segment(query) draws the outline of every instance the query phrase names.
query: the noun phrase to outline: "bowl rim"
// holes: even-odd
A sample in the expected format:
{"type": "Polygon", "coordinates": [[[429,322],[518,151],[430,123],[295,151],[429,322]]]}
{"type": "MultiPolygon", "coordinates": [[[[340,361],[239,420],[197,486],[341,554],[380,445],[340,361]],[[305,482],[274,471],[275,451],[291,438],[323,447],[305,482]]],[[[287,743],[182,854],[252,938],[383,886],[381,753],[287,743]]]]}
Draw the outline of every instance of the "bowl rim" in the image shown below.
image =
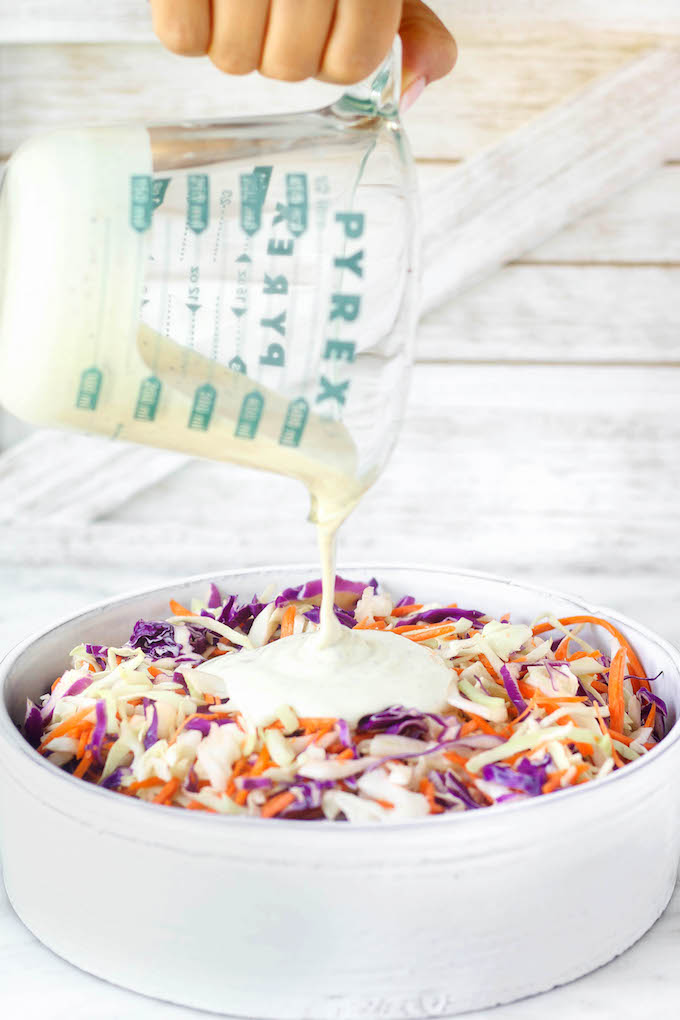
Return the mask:
{"type": "MultiPolygon", "coordinates": [[[[180,585],[193,585],[236,576],[244,577],[273,572],[318,572],[318,563],[285,563],[212,571],[173,579],[101,599],[61,618],[41,630],[32,633],[7,650],[0,660],[0,762],[4,748],[11,747],[36,776],[47,775],[54,781],[67,783],[73,792],[79,791],[83,798],[95,796],[100,807],[106,803],[101,797],[116,797],[120,808],[124,800],[130,810],[143,811],[150,821],[160,806],[135,798],[123,798],[116,792],[79,779],[52,764],[31,747],[10,716],[5,701],[5,685],[14,665],[33,644],[81,617],[180,585]]],[[[494,810],[447,812],[441,815],[392,822],[339,824],[333,820],[276,819],[276,831],[334,833],[343,838],[369,833],[376,836],[396,831],[450,831],[448,826],[478,824],[471,819],[498,819],[504,815],[560,804],[611,790],[614,783],[645,768],[649,769],[680,741],[680,715],[655,749],[600,780],[556,791],[560,796],[539,797],[493,805],[494,810]]],[[[579,606],[590,615],[598,615],[609,618],[656,644],[674,663],[680,674],[680,649],[647,627],[615,611],[585,602],[580,596],[482,571],[462,568],[448,568],[412,563],[360,563],[344,561],[336,564],[336,571],[369,572],[379,577],[382,571],[405,571],[471,578],[542,594],[551,598],[564,598],[579,606]]],[[[207,816],[201,812],[168,811],[163,818],[184,828],[207,826],[218,824],[252,829],[261,825],[269,833],[271,820],[252,816],[230,815],[207,816]]],[[[71,814],[62,805],[50,804],[62,813],[71,814]]],[[[140,836],[129,835],[131,841],[140,842],[140,836]]]]}

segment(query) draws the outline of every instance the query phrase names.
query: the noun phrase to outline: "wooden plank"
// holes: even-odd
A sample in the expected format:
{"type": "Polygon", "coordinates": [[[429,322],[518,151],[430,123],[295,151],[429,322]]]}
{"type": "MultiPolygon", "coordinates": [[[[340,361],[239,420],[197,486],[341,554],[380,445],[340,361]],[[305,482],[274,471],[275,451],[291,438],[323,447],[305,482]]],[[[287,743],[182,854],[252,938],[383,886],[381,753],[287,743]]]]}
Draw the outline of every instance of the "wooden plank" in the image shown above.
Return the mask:
{"type": "Polygon", "coordinates": [[[181,454],[112,441],[103,438],[63,432],[40,430],[7,450],[0,459],[0,523],[9,524],[17,521],[48,520],[52,523],[65,522],[70,526],[94,520],[102,513],[111,511],[128,500],[138,491],[157,482],[187,462],[187,458],[181,454]]]}
{"type": "MultiPolygon", "coordinates": [[[[590,212],[570,223],[557,233],[519,258],[518,262],[549,264],[649,264],[653,265],[680,264],[680,164],[666,164],[641,181],[610,197],[590,212]]],[[[435,194],[458,164],[437,161],[418,163],[419,186],[422,195],[435,194]]]]}
{"type": "Polygon", "coordinates": [[[431,309],[448,296],[461,291],[532,248],[610,196],[660,166],[671,142],[680,145],[680,51],[657,50],[636,59],[620,70],[596,82],[485,151],[464,162],[423,199],[424,266],[423,309],[431,309]]]}
{"type": "MultiPolygon", "coordinates": [[[[680,17],[676,0],[589,0],[514,0],[510,3],[505,0],[431,0],[430,4],[444,21],[454,27],[466,22],[483,23],[495,28],[524,22],[528,28],[558,24],[570,27],[606,28],[610,31],[633,30],[662,33],[680,30],[680,17]]],[[[153,37],[149,7],[143,0],[118,0],[113,4],[93,6],[90,0],[22,0],[20,5],[5,0],[0,7],[0,42],[148,41],[153,37]]]]}
{"type": "MultiPolygon", "coordinates": [[[[414,372],[412,394],[402,434],[388,468],[351,519],[342,540],[342,556],[453,563],[513,574],[542,570],[547,574],[594,571],[610,578],[644,572],[650,577],[680,576],[680,549],[677,538],[680,492],[677,476],[680,423],[676,411],[680,369],[560,366],[559,372],[544,366],[419,365],[414,372]]],[[[42,520],[0,530],[0,558],[7,563],[127,563],[151,568],[161,560],[169,572],[261,562],[315,558],[312,529],[303,527],[308,502],[303,488],[292,481],[215,463],[192,461],[177,473],[133,498],[97,523],[77,528],[42,520]]]]}
{"type": "MultiPolygon", "coordinates": [[[[6,155],[29,135],[57,125],[130,119],[152,122],[309,108],[324,104],[339,94],[339,89],[312,81],[300,84],[276,83],[252,75],[244,79],[224,77],[205,59],[180,59],[153,42],[133,44],[6,45],[0,48],[0,156],[6,155]]],[[[460,158],[479,151],[602,74],[610,72],[653,43],[653,38],[612,34],[596,36],[557,28],[536,36],[521,30],[499,33],[487,30],[460,36],[461,56],[454,74],[431,86],[405,119],[416,155],[429,158],[460,158]]],[[[680,145],[668,145],[667,158],[680,158],[680,145]]]]}
{"type": "Polygon", "coordinates": [[[680,266],[642,266],[534,265],[521,263],[506,267],[491,278],[439,306],[422,318],[417,333],[417,355],[420,360],[477,362],[634,363],[680,364],[680,266]]]}

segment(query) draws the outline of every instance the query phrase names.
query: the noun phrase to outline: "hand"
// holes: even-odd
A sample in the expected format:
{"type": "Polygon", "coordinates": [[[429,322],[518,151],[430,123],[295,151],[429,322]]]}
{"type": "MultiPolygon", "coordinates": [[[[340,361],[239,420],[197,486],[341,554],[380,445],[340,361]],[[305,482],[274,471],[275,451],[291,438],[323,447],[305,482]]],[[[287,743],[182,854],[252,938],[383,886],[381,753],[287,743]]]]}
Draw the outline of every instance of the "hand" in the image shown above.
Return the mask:
{"type": "Polygon", "coordinates": [[[456,43],[438,17],[420,0],[239,0],[151,0],[154,29],[161,42],[173,52],[190,56],[207,55],[220,70],[230,74],[246,74],[255,70],[268,77],[294,82],[311,77],[340,84],[354,83],[369,75],[387,55],[397,30],[401,36],[403,47],[403,93],[414,99],[426,84],[448,73],[456,61],[456,43]]]}

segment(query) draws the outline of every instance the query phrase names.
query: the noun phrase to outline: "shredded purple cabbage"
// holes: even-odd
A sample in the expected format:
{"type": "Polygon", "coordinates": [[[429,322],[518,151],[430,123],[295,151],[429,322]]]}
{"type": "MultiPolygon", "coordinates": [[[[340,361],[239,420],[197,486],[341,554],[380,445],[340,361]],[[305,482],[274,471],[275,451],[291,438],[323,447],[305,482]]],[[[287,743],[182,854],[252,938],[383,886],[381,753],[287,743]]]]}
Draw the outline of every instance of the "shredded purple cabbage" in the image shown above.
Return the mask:
{"type": "Polygon", "coordinates": [[[482,776],[484,780],[496,783],[507,787],[512,790],[526,793],[532,796],[540,795],[543,786],[547,779],[547,766],[550,762],[550,758],[545,758],[541,763],[533,763],[524,757],[516,769],[500,763],[485,765],[482,769],[482,776]]]}
{"type": "Polygon", "coordinates": [[[64,696],[74,696],[80,694],[90,686],[93,681],[92,675],[87,675],[78,679],[69,687],[64,696]]]}
{"type": "Polygon", "coordinates": [[[152,712],[152,720],[143,741],[145,749],[148,750],[158,739],[158,714],[154,701],[144,697],[142,704],[146,713],[150,705],[152,712]]]}
{"type": "Polygon", "coordinates": [[[503,664],[500,669],[500,673],[507,693],[510,699],[520,715],[525,711],[528,707],[519,690],[518,686],[507,665],[503,664]]]}
{"type": "Polygon", "coordinates": [[[240,787],[245,790],[262,789],[267,788],[272,786],[272,780],[266,777],[261,776],[259,777],[243,777],[239,783],[240,787]]]}
{"type": "Polygon", "coordinates": [[[99,784],[101,787],[109,789],[114,788],[120,785],[124,775],[130,774],[130,768],[119,767],[113,771],[110,775],[99,784]]]}
{"type": "MultiPolygon", "coordinates": [[[[302,601],[320,596],[322,592],[322,579],[315,579],[299,586],[285,589],[275,600],[275,606],[278,608],[292,601],[302,601]]],[[[354,593],[360,597],[367,586],[377,590],[378,586],[378,579],[372,578],[367,582],[355,582],[336,575],[335,582],[335,593],[354,593]]]]}
{"type": "Polygon", "coordinates": [[[100,645],[86,644],[85,649],[86,653],[93,656],[98,665],[102,670],[106,668],[106,654],[109,648],[100,645]]]}
{"type": "Polygon", "coordinates": [[[450,770],[443,774],[431,770],[429,777],[435,789],[435,800],[445,807],[451,807],[455,802],[459,802],[469,809],[476,809],[481,806],[471,796],[464,784],[450,770]]]}
{"type": "Polygon", "coordinates": [[[37,748],[40,744],[42,740],[43,728],[43,722],[41,710],[29,699],[27,699],[27,706],[24,724],[24,733],[26,738],[32,747],[37,748]]]}
{"type": "MultiPolygon", "coordinates": [[[[334,605],[333,610],[338,621],[344,626],[350,628],[354,628],[356,624],[356,620],[353,612],[347,612],[334,605]]],[[[303,615],[313,623],[320,624],[320,607],[314,606],[303,615]]]]}
{"type": "Polygon", "coordinates": [[[454,621],[464,618],[471,622],[475,622],[483,618],[485,614],[480,611],[449,607],[443,607],[419,611],[404,618],[409,625],[420,622],[437,623],[450,620],[454,621]]]}
{"type": "Polygon", "coordinates": [[[392,706],[384,710],[362,717],[357,724],[357,733],[373,731],[404,736],[414,739],[424,740],[430,739],[430,728],[427,720],[432,719],[439,724],[442,728],[446,728],[446,724],[440,716],[429,713],[422,713],[416,709],[408,709],[402,706],[392,706]]]}
{"type": "MultiPolygon", "coordinates": [[[[651,705],[652,703],[656,705],[658,710],[662,715],[667,716],[668,714],[668,710],[664,701],[657,695],[649,691],[641,686],[637,693],[642,700],[647,702],[651,705]]],[[[645,678],[653,681],[657,680],[661,674],[660,672],[655,678],[645,678]]]]}
{"type": "Polygon", "coordinates": [[[138,620],[134,627],[129,643],[130,647],[141,649],[152,661],[168,657],[178,658],[182,653],[182,649],[175,639],[175,631],[173,626],[165,622],[138,620]]]}
{"type": "Polygon", "coordinates": [[[344,719],[340,718],[337,722],[337,726],[339,739],[345,748],[348,748],[353,746],[351,739],[348,723],[344,719]]]}
{"type": "Polygon", "coordinates": [[[107,715],[106,706],[103,700],[97,700],[95,707],[96,722],[87,749],[91,751],[98,762],[101,762],[101,746],[106,734],[107,715]]]}

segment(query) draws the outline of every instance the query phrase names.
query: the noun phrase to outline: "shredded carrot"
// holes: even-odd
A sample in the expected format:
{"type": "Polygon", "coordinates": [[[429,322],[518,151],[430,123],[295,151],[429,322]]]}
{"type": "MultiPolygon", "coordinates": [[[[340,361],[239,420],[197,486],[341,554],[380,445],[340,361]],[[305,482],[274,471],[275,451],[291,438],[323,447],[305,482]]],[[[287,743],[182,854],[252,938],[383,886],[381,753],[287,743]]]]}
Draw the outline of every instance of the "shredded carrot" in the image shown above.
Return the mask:
{"type": "Polygon", "coordinates": [[[271,764],[272,762],[269,752],[265,745],[259,753],[258,757],[250,771],[250,775],[254,777],[261,775],[271,764]]]}
{"type": "Polygon", "coordinates": [[[280,631],[281,638],[292,636],[294,631],[294,626],[296,615],[296,607],[294,604],[290,604],[284,612],[281,620],[280,631]]]}
{"type": "Polygon", "coordinates": [[[610,727],[609,730],[609,734],[611,738],[620,742],[627,746],[629,746],[633,741],[632,737],[627,736],[620,732],[615,730],[610,727]]]}
{"type": "Polygon", "coordinates": [[[595,649],[591,651],[581,650],[572,654],[568,656],[568,661],[571,662],[588,657],[601,658],[601,652],[595,649]]]}
{"type": "Polygon", "coordinates": [[[375,802],[384,808],[390,810],[394,808],[394,804],[386,800],[381,799],[377,798],[373,798],[375,802]]]}
{"type": "Polygon", "coordinates": [[[545,794],[552,792],[560,786],[562,778],[565,776],[567,770],[561,770],[552,774],[542,786],[542,793],[545,794]]]}
{"type": "Polygon", "coordinates": [[[172,798],[180,785],[180,781],[178,777],[173,777],[165,784],[153,799],[153,803],[162,804],[166,804],[173,799],[172,798]]]}
{"type": "Polygon", "coordinates": [[[410,615],[423,609],[423,604],[411,604],[413,605],[397,606],[394,607],[390,615],[393,617],[399,618],[410,615]]]}
{"type": "Polygon", "coordinates": [[[444,757],[456,764],[466,767],[468,762],[468,759],[461,755],[453,751],[449,750],[449,751],[444,752],[444,757]]]}
{"type": "Polygon", "coordinates": [[[333,728],[337,723],[337,719],[333,718],[315,717],[298,717],[299,726],[307,733],[315,732],[322,729],[333,728]]]}
{"type": "Polygon", "coordinates": [[[368,617],[355,625],[354,630],[387,630],[387,625],[384,618],[377,618],[371,621],[368,617]]]}
{"type": "Polygon", "coordinates": [[[86,752],[86,748],[94,728],[93,724],[83,728],[79,740],[76,756],[80,760],[86,752]]]}
{"type": "Polygon", "coordinates": [[[430,810],[430,814],[436,814],[444,812],[442,806],[437,803],[435,799],[435,789],[431,780],[427,778],[422,778],[420,785],[420,793],[424,795],[428,802],[430,810]]]}
{"type": "Polygon", "coordinates": [[[568,656],[568,647],[571,640],[571,635],[567,635],[559,644],[554,654],[556,660],[566,660],[568,656]]]}
{"type": "Polygon", "coordinates": [[[81,778],[85,775],[93,760],[93,756],[91,752],[87,751],[83,755],[77,767],[72,774],[77,778],[81,778]]]}
{"type": "Polygon", "coordinates": [[[144,780],[133,782],[126,787],[127,792],[131,793],[135,793],[139,790],[149,788],[158,785],[163,785],[163,780],[155,776],[151,776],[144,780]]]}
{"type": "Polygon", "coordinates": [[[41,753],[46,746],[52,741],[57,738],[68,734],[87,718],[94,710],[94,706],[87,706],[74,714],[54,728],[43,740],[38,749],[41,753]]]}
{"type": "MultiPolygon", "coordinates": [[[[422,628],[419,627],[406,633],[405,636],[409,639],[416,642],[421,642],[429,640],[433,638],[444,637],[456,633],[457,629],[457,624],[446,624],[422,628]]],[[[402,632],[402,628],[395,628],[394,633],[402,632]]]]}
{"type": "Polygon", "coordinates": [[[170,608],[174,616],[195,616],[197,615],[172,598],[169,602],[170,608]]]}
{"type": "Polygon", "coordinates": [[[288,791],[284,791],[267,800],[260,810],[261,817],[267,818],[275,816],[292,804],[296,799],[294,794],[288,791]]]}
{"type": "Polygon", "coordinates": [[[477,729],[477,720],[469,720],[462,724],[460,731],[459,737],[463,737],[473,732],[477,729]]]}
{"type": "Polygon", "coordinates": [[[193,800],[186,805],[187,809],[192,810],[201,810],[206,811],[212,813],[218,813],[214,809],[203,803],[197,800],[193,800]]]}
{"type": "Polygon", "coordinates": [[[609,677],[609,688],[610,728],[622,733],[624,727],[625,705],[624,699],[623,684],[626,666],[626,649],[624,645],[616,653],[611,663],[609,677]]]}
{"type": "Polygon", "coordinates": [[[653,731],[656,719],[656,711],[657,707],[655,703],[652,703],[651,709],[647,718],[645,725],[645,727],[649,727],[653,731]]]}
{"type": "Polygon", "coordinates": [[[484,653],[479,653],[478,656],[479,661],[481,662],[491,677],[495,680],[499,680],[498,674],[484,653]]]}
{"type": "Polygon", "coordinates": [[[351,759],[354,757],[354,753],[353,748],[346,748],[336,755],[337,759],[351,759]]]}
{"type": "Polygon", "coordinates": [[[156,678],[160,675],[162,675],[164,671],[158,668],[159,667],[149,666],[148,669],[149,674],[154,678],[156,678]]]}

